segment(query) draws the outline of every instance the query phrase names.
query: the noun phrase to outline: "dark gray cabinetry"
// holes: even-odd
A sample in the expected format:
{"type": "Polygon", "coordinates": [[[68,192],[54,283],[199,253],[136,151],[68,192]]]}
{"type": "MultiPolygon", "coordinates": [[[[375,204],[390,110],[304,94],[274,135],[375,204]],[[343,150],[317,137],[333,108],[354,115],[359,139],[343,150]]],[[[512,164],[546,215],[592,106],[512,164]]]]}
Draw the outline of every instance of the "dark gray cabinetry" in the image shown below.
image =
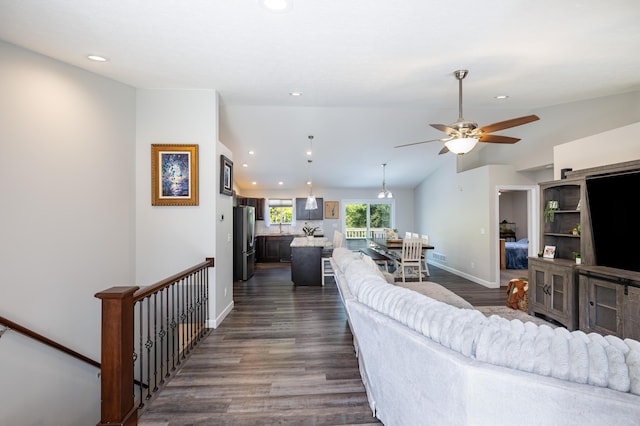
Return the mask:
{"type": "Polygon", "coordinates": [[[240,196],[236,196],[236,205],[238,206],[242,205],[251,206],[255,208],[256,220],[264,220],[265,198],[253,198],[240,196]]]}
{"type": "Polygon", "coordinates": [[[575,262],[562,259],[529,258],[529,310],[532,315],[539,314],[558,322],[570,330],[575,330],[577,326],[577,315],[576,302],[577,298],[575,278],[575,262]]]}
{"type": "Polygon", "coordinates": [[[321,267],[321,263],[322,247],[291,247],[292,254],[291,259],[291,274],[293,283],[298,286],[322,286],[321,267]]]}
{"type": "Polygon", "coordinates": [[[318,208],[313,210],[305,210],[306,198],[296,198],[296,220],[323,220],[323,209],[324,207],[323,198],[316,197],[318,208]]]}
{"type": "Polygon", "coordinates": [[[291,257],[291,250],[290,245],[293,239],[292,235],[269,235],[265,236],[257,236],[257,262],[289,262],[291,257]]]}

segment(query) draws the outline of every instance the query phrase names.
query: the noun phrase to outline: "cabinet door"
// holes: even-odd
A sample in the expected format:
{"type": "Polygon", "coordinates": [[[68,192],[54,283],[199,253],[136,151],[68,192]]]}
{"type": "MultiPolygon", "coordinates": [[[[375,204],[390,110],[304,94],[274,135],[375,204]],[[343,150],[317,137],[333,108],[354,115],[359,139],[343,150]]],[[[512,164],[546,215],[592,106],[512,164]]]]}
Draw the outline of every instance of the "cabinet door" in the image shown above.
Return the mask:
{"type": "Polygon", "coordinates": [[[257,236],[256,239],[256,262],[260,262],[264,261],[265,255],[265,237],[263,236],[257,236]]]}
{"type": "Polygon", "coordinates": [[[581,309],[586,315],[586,320],[582,322],[581,326],[588,332],[597,332],[604,335],[611,334],[621,337],[621,318],[619,310],[619,298],[618,289],[621,288],[619,285],[595,278],[581,277],[583,287],[586,305],[581,309]]]}
{"type": "Polygon", "coordinates": [[[266,237],[265,242],[265,257],[269,262],[279,261],[280,257],[280,239],[277,237],[266,237]]]}
{"type": "Polygon", "coordinates": [[[546,311],[546,269],[539,267],[531,260],[529,262],[529,298],[530,314],[541,310],[546,311]]]}
{"type": "Polygon", "coordinates": [[[290,247],[293,237],[281,237],[279,245],[279,260],[282,262],[291,262],[291,247],[290,247]]]}
{"type": "Polygon", "coordinates": [[[264,220],[265,203],[265,199],[263,198],[257,198],[256,201],[256,212],[255,210],[256,216],[256,220],[264,220]]]}
{"type": "Polygon", "coordinates": [[[564,317],[568,315],[569,309],[569,287],[572,283],[570,274],[571,270],[566,268],[560,268],[554,267],[549,270],[548,280],[547,305],[549,311],[559,317],[564,317]]]}
{"type": "Polygon", "coordinates": [[[313,210],[305,210],[306,198],[296,198],[296,220],[323,220],[323,198],[316,198],[318,208],[313,210]]]}

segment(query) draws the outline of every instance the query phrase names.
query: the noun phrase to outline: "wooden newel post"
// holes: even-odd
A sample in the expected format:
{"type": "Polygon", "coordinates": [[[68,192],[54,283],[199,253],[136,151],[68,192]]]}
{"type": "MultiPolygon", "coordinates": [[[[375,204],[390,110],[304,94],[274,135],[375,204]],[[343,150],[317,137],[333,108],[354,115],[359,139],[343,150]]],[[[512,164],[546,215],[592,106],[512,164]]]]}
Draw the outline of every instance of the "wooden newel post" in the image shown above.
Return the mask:
{"type": "Polygon", "coordinates": [[[134,389],[133,385],[134,373],[134,319],[133,296],[138,287],[113,287],[94,295],[102,301],[101,374],[101,419],[97,426],[115,425],[128,426],[137,426],[137,407],[134,407],[134,389]]]}

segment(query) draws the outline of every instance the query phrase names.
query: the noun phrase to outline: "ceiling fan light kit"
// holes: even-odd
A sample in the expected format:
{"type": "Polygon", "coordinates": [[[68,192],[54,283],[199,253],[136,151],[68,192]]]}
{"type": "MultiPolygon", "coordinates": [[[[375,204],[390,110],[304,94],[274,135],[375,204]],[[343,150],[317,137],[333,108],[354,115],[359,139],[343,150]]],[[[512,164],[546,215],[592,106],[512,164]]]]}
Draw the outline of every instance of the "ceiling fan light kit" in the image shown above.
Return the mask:
{"type": "Polygon", "coordinates": [[[455,138],[445,142],[445,145],[449,151],[459,155],[465,154],[471,151],[475,147],[478,142],[478,138],[466,137],[468,138],[455,138]]]}
{"type": "Polygon", "coordinates": [[[459,116],[457,121],[449,125],[437,124],[431,124],[432,127],[447,134],[448,137],[396,146],[396,148],[437,141],[444,142],[445,145],[439,153],[440,155],[450,151],[460,155],[467,153],[473,149],[478,142],[506,144],[512,144],[517,142],[521,139],[507,136],[493,135],[490,133],[518,126],[539,120],[539,117],[535,115],[524,116],[499,122],[484,126],[479,127],[477,123],[472,121],[468,121],[463,118],[462,99],[462,81],[468,74],[469,70],[457,70],[453,73],[459,83],[459,116]]]}

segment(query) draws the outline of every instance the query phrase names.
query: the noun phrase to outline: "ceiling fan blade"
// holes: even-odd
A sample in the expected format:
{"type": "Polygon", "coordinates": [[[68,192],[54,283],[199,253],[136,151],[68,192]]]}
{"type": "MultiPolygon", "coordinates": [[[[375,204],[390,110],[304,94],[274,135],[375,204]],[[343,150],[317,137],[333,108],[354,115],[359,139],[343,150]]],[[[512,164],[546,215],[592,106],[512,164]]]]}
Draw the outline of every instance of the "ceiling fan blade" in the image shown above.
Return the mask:
{"type": "Polygon", "coordinates": [[[529,116],[524,116],[491,124],[484,126],[480,127],[478,130],[484,133],[490,133],[501,130],[526,124],[535,121],[539,120],[539,117],[535,115],[527,115],[529,116]]]}
{"type": "Polygon", "coordinates": [[[444,147],[440,150],[438,154],[440,155],[445,154],[449,152],[449,150],[447,146],[442,146],[444,147]]]}
{"type": "Polygon", "coordinates": [[[395,146],[394,148],[398,148],[410,146],[427,143],[431,142],[442,141],[441,139],[434,139],[430,140],[424,141],[419,142],[411,143],[395,146]]]}
{"type": "Polygon", "coordinates": [[[487,134],[482,134],[479,139],[479,142],[495,143],[504,144],[512,144],[517,142],[521,139],[506,136],[487,134]]]}
{"type": "Polygon", "coordinates": [[[446,125],[440,124],[430,124],[432,127],[447,134],[448,135],[454,134],[458,131],[457,130],[453,128],[446,125]]]}

